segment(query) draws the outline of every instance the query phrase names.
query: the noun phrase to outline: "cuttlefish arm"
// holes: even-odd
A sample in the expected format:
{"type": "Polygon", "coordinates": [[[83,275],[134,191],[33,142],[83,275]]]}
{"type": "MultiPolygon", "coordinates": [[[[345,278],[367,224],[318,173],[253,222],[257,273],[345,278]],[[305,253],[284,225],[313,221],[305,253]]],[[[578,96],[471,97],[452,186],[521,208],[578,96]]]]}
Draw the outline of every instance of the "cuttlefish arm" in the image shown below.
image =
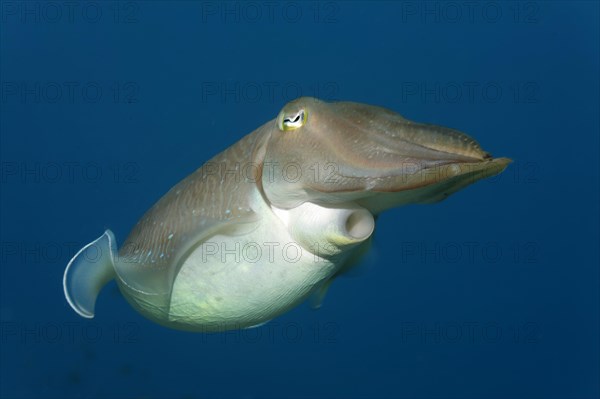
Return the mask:
{"type": "MultiPolygon", "coordinates": [[[[289,163],[302,166],[302,181],[296,184],[268,184],[286,179],[274,170],[265,184],[265,192],[271,202],[282,208],[293,208],[306,201],[312,201],[324,204],[354,203],[367,209],[375,215],[391,208],[413,203],[431,203],[445,199],[453,193],[479,180],[501,173],[512,161],[507,158],[494,158],[472,138],[460,131],[440,126],[413,122],[390,110],[384,108],[351,102],[325,103],[315,99],[303,98],[287,104],[278,117],[279,122],[293,119],[297,115],[305,115],[306,122],[296,131],[274,133],[266,160],[267,164],[283,165],[289,163]],[[285,148],[285,159],[280,156],[285,148]]],[[[320,306],[333,280],[356,266],[369,247],[370,240],[355,251],[336,274],[317,287],[311,300],[311,305],[316,308],[320,306]]]]}
{"type": "Polygon", "coordinates": [[[466,186],[479,180],[502,172],[511,161],[507,158],[494,158],[471,137],[457,130],[435,125],[413,122],[385,108],[350,102],[329,103],[309,98],[302,98],[287,104],[278,116],[278,124],[297,115],[303,114],[307,121],[302,126],[290,131],[274,130],[270,138],[264,165],[280,165],[276,168],[264,168],[263,184],[266,197],[275,206],[287,209],[293,208],[307,201],[327,204],[352,203],[364,206],[375,215],[390,208],[412,203],[428,203],[438,201],[466,186]],[[292,181],[286,177],[286,168],[281,166],[291,165],[300,170],[300,178],[292,181]]]}

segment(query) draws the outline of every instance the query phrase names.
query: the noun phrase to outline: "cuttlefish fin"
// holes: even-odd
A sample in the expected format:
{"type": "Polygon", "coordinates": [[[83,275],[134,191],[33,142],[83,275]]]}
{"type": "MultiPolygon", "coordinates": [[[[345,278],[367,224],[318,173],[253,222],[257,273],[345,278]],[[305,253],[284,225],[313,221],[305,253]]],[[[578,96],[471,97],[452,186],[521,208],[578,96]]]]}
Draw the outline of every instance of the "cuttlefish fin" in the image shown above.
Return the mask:
{"type": "Polygon", "coordinates": [[[315,289],[311,295],[309,303],[311,308],[315,310],[321,308],[326,295],[331,285],[335,279],[342,275],[350,275],[352,274],[363,265],[365,257],[369,254],[372,247],[373,236],[372,236],[354,250],[349,260],[331,277],[324,282],[316,289],[315,289]]]}
{"type": "Polygon", "coordinates": [[[332,277],[327,280],[318,287],[311,295],[309,302],[312,309],[316,310],[322,307],[322,304],[327,293],[329,289],[335,278],[336,277],[332,277]]]}
{"type": "Polygon", "coordinates": [[[93,318],[96,299],[103,286],[115,277],[115,270],[114,265],[117,254],[114,234],[110,230],[106,230],[102,236],[85,246],[79,251],[75,255],[68,264],[63,275],[63,287],[65,296],[70,306],[81,316],[87,318],[93,318]]]}
{"type": "Polygon", "coordinates": [[[351,256],[336,273],[333,277],[334,279],[343,275],[353,277],[359,276],[363,274],[366,265],[374,263],[373,236],[371,236],[364,242],[360,246],[355,249],[351,256]]]}
{"type": "Polygon", "coordinates": [[[261,327],[265,325],[271,321],[271,319],[268,320],[260,323],[258,323],[258,324],[243,328],[246,329],[252,329],[261,327]]]}

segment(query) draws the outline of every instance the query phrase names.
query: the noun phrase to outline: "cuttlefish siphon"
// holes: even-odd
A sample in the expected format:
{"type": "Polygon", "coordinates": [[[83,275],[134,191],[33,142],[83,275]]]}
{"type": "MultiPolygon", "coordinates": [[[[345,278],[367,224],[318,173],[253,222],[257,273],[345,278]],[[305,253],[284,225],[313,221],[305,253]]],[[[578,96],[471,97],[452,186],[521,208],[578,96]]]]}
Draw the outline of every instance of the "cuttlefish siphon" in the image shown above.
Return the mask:
{"type": "Polygon", "coordinates": [[[453,129],[410,121],[387,109],[353,102],[327,102],[303,96],[286,104],[277,116],[216,156],[172,188],[142,217],[118,251],[113,233],[109,230],[79,251],[67,265],[63,280],[65,296],[71,307],[82,317],[93,318],[96,299],[103,286],[114,278],[122,294],[139,313],[164,326],[188,331],[211,332],[254,327],[282,314],[314,294],[317,306],[332,281],[347,270],[368,249],[377,216],[385,210],[407,204],[436,202],[476,181],[502,172],[511,161],[506,158],[492,158],[473,138],[453,129]]]}

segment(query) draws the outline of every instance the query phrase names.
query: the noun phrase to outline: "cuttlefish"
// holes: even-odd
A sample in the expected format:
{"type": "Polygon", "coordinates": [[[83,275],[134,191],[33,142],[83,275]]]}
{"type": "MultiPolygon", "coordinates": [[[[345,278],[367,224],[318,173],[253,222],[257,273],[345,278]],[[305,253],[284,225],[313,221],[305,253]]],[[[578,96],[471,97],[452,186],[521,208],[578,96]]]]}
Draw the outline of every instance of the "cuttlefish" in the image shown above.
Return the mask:
{"type": "Polygon", "coordinates": [[[476,181],[502,172],[511,161],[506,158],[494,158],[469,136],[451,128],[413,122],[388,109],[352,102],[327,102],[303,96],[286,104],[277,116],[219,154],[169,190],[137,223],[119,251],[113,233],[109,230],[79,251],[67,265],[63,278],[64,292],[69,305],[82,317],[93,318],[97,296],[104,285],[115,279],[122,294],[138,313],[164,326],[190,331],[213,332],[258,326],[291,309],[312,295],[318,307],[332,281],[352,267],[368,249],[378,215],[388,209],[408,204],[437,202],[476,181]]]}

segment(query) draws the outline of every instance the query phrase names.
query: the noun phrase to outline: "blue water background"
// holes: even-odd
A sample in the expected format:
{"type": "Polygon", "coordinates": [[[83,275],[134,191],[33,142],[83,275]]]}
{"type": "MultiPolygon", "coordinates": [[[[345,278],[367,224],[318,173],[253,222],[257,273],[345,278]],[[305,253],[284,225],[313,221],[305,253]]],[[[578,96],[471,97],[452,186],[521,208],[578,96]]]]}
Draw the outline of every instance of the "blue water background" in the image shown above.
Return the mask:
{"type": "Polygon", "coordinates": [[[4,398],[81,397],[195,398],[222,397],[590,398],[599,396],[599,161],[599,7],[597,2],[490,2],[470,8],[465,2],[346,2],[228,3],[183,1],[83,2],[70,15],[68,2],[4,2],[0,3],[1,142],[0,396],[4,398]],[[121,243],[141,215],[169,188],[215,154],[276,115],[285,102],[299,95],[356,101],[388,107],[410,119],[453,127],[475,136],[486,150],[515,160],[501,176],[470,187],[439,204],[398,208],[379,217],[373,252],[361,270],[335,282],[319,312],[303,305],[257,330],[211,335],[190,334],[162,328],[134,312],[111,283],[100,295],[93,322],[78,318],[63,298],[61,281],[64,267],[75,251],[110,227],[121,243]]]}

